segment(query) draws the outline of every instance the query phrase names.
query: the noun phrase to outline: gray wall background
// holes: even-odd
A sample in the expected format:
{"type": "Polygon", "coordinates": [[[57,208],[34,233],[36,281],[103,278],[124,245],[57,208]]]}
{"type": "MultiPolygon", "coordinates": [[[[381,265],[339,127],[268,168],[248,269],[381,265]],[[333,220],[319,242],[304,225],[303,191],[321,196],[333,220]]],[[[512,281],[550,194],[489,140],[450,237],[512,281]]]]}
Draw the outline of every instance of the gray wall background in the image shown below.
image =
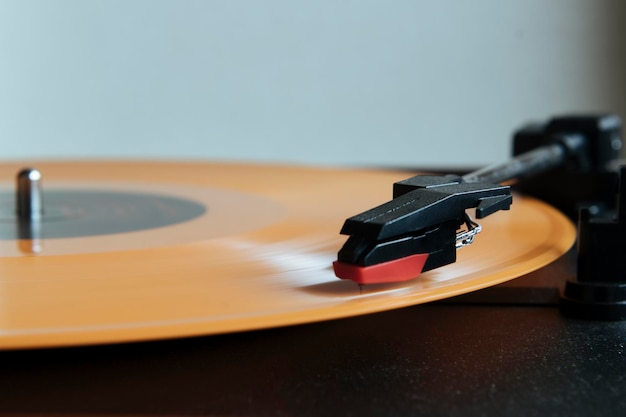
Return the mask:
{"type": "Polygon", "coordinates": [[[0,159],[139,158],[211,159],[334,165],[402,166],[481,165],[508,158],[511,131],[526,121],[566,112],[613,111],[626,117],[626,2],[605,0],[445,1],[326,1],[247,0],[233,1],[0,0],[0,159]]]}

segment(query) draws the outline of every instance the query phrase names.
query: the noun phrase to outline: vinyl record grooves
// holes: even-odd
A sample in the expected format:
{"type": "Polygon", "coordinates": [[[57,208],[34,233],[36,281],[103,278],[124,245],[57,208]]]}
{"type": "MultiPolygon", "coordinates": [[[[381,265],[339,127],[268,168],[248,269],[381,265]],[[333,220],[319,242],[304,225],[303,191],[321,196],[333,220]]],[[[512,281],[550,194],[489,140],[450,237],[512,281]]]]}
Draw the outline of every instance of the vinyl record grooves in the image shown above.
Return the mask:
{"type": "Polygon", "coordinates": [[[542,202],[517,196],[510,212],[498,213],[482,221],[484,229],[472,246],[459,250],[457,263],[424,274],[418,279],[400,284],[368,286],[361,291],[356,284],[336,279],[330,266],[346,237],[337,234],[345,218],[390,199],[392,183],[412,175],[405,172],[303,168],[285,166],[203,163],[95,162],[35,163],[44,176],[45,220],[34,231],[18,229],[12,213],[13,178],[23,164],[0,164],[0,233],[0,349],[50,347],[148,340],[225,333],[326,320],[391,309],[449,297],[506,281],[546,265],[569,249],[576,235],[573,227],[565,217],[542,202]]]}

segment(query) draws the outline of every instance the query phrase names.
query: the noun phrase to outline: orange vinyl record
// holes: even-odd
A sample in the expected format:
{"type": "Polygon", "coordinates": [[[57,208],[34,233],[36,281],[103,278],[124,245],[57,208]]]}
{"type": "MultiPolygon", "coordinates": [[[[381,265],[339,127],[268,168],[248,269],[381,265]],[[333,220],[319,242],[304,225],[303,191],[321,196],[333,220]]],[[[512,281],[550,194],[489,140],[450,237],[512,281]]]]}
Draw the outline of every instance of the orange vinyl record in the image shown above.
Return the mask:
{"type": "Polygon", "coordinates": [[[345,219],[391,199],[392,183],[412,175],[406,172],[214,163],[144,162],[43,162],[35,164],[43,176],[44,217],[33,226],[16,221],[14,176],[24,165],[13,163],[0,164],[0,266],[0,349],[52,347],[150,340],[252,330],[346,317],[428,302],[494,285],[540,268],[566,252],[574,242],[575,228],[564,216],[544,203],[516,195],[510,212],[498,212],[481,221],[483,230],[472,245],[458,250],[458,262],[423,274],[418,279],[396,284],[360,286],[335,278],[331,265],[346,238],[338,233],[345,219]]]}

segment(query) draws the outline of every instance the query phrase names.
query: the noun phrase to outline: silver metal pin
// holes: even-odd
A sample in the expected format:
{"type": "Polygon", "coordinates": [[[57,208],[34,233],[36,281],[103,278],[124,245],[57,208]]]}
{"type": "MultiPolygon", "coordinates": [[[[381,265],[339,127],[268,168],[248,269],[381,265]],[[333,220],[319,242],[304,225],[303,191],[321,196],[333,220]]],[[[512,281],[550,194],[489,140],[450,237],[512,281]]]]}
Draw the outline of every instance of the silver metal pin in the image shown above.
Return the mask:
{"type": "Polygon", "coordinates": [[[41,173],[37,170],[33,168],[25,168],[18,173],[17,178],[16,201],[16,211],[19,221],[39,221],[43,215],[43,201],[41,181],[41,173]]]}

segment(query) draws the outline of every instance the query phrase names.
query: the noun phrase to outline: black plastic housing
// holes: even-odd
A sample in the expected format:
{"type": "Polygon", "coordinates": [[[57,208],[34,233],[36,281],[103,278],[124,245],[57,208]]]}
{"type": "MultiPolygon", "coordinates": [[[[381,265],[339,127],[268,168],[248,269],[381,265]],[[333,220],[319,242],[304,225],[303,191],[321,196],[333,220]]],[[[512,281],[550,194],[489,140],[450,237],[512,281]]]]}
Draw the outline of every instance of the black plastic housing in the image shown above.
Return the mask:
{"type": "Polygon", "coordinates": [[[516,156],[534,149],[560,141],[563,135],[575,134],[584,136],[586,142],[584,151],[574,153],[561,167],[525,179],[514,186],[516,190],[528,195],[534,196],[556,207],[572,219],[577,219],[580,208],[588,206],[613,207],[614,203],[617,175],[611,164],[619,158],[619,152],[622,147],[621,128],[621,119],[615,115],[599,115],[595,116],[575,116],[557,117],[544,124],[529,124],[516,131],[513,138],[513,155],[516,156]]]}
{"type": "Polygon", "coordinates": [[[576,280],[567,281],[561,299],[562,311],[568,315],[587,319],[610,320],[626,320],[626,241],[624,237],[626,233],[626,167],[621,167],[620,172],[619,190],[617,194],[617,204],[614,210],[596,211],[589,208],[583,208],[580,213],[578,228],[578,242],[577,275],[576,280]]]}

